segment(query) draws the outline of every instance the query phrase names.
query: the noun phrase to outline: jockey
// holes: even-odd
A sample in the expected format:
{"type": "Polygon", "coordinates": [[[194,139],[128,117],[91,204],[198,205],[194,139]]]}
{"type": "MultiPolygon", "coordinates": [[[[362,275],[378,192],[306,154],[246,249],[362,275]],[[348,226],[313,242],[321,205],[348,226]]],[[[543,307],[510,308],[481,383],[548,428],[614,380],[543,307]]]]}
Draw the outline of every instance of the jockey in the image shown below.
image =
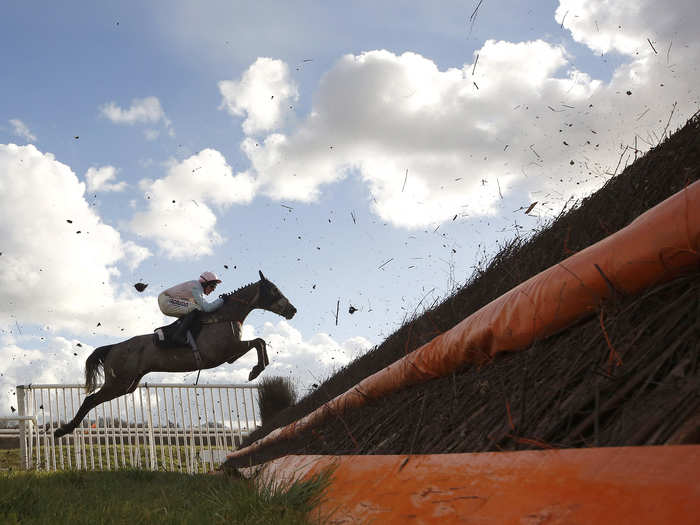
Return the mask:
{"type": "Polygon", "coordinates": [[[219,298],[213,301],[209,302],[204,299],[204,295],[208,295],[215,290],[216,286],[222,282],[213,272],[205,271],[200,276],[198,280],[192,280],[174,286],[160,293],[158,297],[159,308],[164,315],[182,318],[181,325],[172,337],[181,344],[189,344],[197,358],[199,354],[194,338],[189,329],[190,324],[198,315],[200,311],[212,312],[223,306],[223,299],[219,298]]]}
{"type": "Polygon", "coordinates": [[[158,302],[161,312],[166,315],[180,318],[196,309],[206,312],[211,312],[216,310],[223,305],[223,299],[219,298],[211,302],[205,301],[203,295],[208,295],[215,290],[216,286],[222,282],[213,272],[205,271],[200,275],[199,280],[192,280],[174,286],[162,292],[158,297],[158,302]]]}

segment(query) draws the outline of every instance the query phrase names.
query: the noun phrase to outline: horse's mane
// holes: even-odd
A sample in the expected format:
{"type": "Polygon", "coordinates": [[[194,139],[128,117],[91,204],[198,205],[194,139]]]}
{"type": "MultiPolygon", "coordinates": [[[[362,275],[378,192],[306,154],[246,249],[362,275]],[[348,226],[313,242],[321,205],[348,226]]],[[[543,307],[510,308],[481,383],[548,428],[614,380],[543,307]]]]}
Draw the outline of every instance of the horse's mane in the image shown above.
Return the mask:
{"type": "Polygon", "coordinates": [[[256,282],[252,282],[250,283],[245,285],[238,288],[234,291],[221,294],[220,293],[220,298],[221,298],[226,302],[232,297],[236,296],[236,295],[252,286],[259,284],[256,282]]]}

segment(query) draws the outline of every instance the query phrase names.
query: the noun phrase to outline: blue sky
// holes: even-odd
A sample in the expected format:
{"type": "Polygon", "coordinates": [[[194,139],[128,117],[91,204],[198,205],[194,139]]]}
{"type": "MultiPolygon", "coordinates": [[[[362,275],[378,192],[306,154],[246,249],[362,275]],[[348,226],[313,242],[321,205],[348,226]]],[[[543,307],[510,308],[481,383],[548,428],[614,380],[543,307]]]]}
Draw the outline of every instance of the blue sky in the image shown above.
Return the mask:
{"type": "MultiPolygon", "coordinates": [[[[650,1],[618,2],[567,0],[535,3],[487,0],[480,2],[300,2],[227,2],[13,3],[4,8],[0,26],[3,78],[0,90],[0,368],[1,412],[7,411],[15,384],[81,381],[83,361],[94,347],[148,331],[165,322],[154,299],[162,289],[212,269],[224,280],[219,290],[231,290],[256,279],[259,268],[279,286],[300,311],[289,323],[265,311],[249,316],[244,333],[263,336],[271,344],[273,365],[266,373],[291,375],[303,389],[390,335],[409,316],[466,281],[476,264],[514,234],[526,236],[568,203],[599,188],[617,166],[633,160],[632,143],[643,152],[660,138],[670,114],[672,130],[698,110],[698,13],[689,0],[663,8],[650,1]],[[137,280],[150,284],[142,295],[131,287],[137,280]],[[335,306],[340,299],[340,316],[335,325],[335,306]],[[523,210],[538,201],[529,216],[523,210]]],[[[244,381],[253,358],[202,375],[204,382],[244,381]]],[[[148,380],[183,381],[193,377],[150,375],[148,380]]]]}

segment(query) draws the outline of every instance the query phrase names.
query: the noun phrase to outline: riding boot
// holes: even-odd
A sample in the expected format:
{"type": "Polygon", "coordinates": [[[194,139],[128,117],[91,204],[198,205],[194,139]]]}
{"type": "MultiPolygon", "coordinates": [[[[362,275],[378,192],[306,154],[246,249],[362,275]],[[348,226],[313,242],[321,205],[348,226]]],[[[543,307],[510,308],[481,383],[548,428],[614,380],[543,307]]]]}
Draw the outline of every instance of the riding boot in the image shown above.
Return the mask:
{"type": "Polygon", "coordinates": [[[172,334],[171,338],[174,343],[183,345],[188,344],[187,334],[189,333],[189,329],[194,320],[198,317],[199,311],[197,310],[193,310],[181,318],[178,326],[174,333],[172,334]]]}

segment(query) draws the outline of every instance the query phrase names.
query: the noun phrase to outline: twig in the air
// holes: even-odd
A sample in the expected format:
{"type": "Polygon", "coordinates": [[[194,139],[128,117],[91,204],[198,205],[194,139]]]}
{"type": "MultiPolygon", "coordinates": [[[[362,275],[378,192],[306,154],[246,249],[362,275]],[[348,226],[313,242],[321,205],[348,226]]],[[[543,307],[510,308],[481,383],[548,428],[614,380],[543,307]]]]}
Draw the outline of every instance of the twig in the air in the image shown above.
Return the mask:
{"type": "Polygon", "coordinates": [[[483,0],[479,0],[479,1],[470,17],[469,18],[470,28],[469,33],[471,34],[475,20],[476,20],[477,13],[479,9],[483,2],[483,0]]]}
{"type": "Polygon", "coordinates": [[[381,269],[382,268],[387,264],[393,260],[393,258],[391,258],[378,267],[378,269],[381,269]]]}
{"type": "Polygon", "coordinates": [[[650,39],[648,37],[647,40],[648,42],[655,54],[658,54],[657,50],[654,47],[650,39]]]}

